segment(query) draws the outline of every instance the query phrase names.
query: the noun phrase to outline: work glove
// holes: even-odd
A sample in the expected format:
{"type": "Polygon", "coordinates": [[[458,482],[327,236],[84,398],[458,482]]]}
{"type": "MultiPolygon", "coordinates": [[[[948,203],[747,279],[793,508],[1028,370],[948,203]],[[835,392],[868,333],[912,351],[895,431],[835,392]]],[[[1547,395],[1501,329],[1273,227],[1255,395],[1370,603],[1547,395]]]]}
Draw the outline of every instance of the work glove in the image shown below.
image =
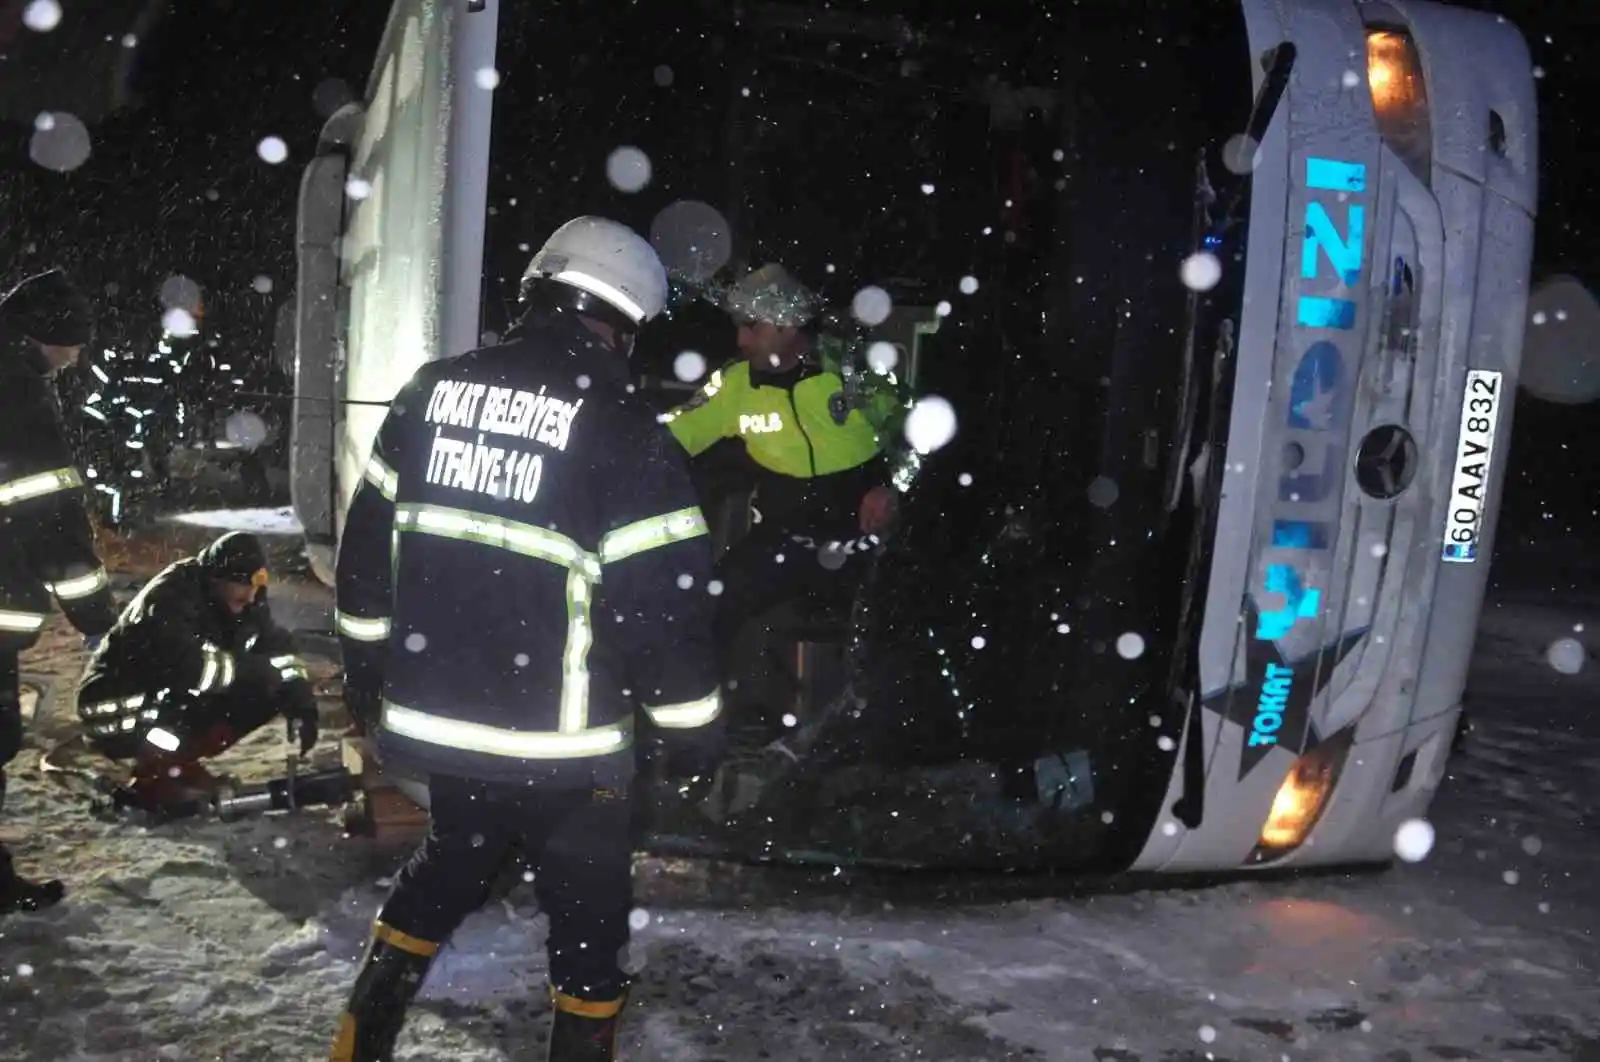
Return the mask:
{"type": "Polygon", "coordinates": [[[304,681],[297,681],[289,684],[289,701],[284,713],[288,728],[288,736],[291,743],[298,743],[300,757],[305,758],[317,744],[319,737],[319,715],[317,705],[309,683],[304,681]]]}

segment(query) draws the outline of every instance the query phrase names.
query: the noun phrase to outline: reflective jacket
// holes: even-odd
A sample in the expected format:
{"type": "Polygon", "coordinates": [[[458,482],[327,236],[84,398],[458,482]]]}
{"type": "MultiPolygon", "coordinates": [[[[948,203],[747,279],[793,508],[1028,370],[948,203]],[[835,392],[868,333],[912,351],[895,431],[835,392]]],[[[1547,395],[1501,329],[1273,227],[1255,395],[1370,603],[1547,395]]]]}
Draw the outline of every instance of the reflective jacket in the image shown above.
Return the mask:
{"type": "Polygon", "coordinates": [[[754,369],[743,359],[713,373],[693,399],[660,418],[692,457],[724,439],[738,439],[759,471],[756,504],[765,519],[793,528],[853,519],[863,495],[872,487],[889,481],[883,450],[900,423],[904,406],[893,382],[877,374],[848,370],[840,342],[826,338],[795,367],[779,372],[754,369]]]}
{"type": "Polygon", "coordinates": [[[295,655],[291,634],[274,622],[264,596],[236,616],[214,601],[209,577],[196,557],[171,564],[142,588],[126,608],[89,661],[79,687],[78,712],[85,731],[92,740],[121,735],[138,736],[157,721],[157,695],[164,690],[181,702],[185,696],[230,695],[262,700],[277,694],[287,682],[309,682],[308,674],[295,655]]]}
{"type": "Polygon", "coordinates": [[[347,517],[337,563],[338,623],[346,658],[347,684],[382,688],[380,747],[385,759],[414,772],[567,787],[624,784],[631,773],[636,707],[664,732],[688,740],[720,723],[712,629],[711,556],[707,531],[681,454],[645,404],[628,393],[624,358],[591,343],[588,331],[571,317],[532,317],[502,345],[422,366],[392,402],[347,517]]]}
{"type": "Polygon", "coordinates": [[[18,651],[35,644],[55,598],[75,628],[88,635],[104,634],[115,621],[107,574],[96,553],[94,535],[84,502],[84,482],[66,442],[57,401],[43,356],[25,340],[7,333],[0,323],[0,650],[18,651]]]}

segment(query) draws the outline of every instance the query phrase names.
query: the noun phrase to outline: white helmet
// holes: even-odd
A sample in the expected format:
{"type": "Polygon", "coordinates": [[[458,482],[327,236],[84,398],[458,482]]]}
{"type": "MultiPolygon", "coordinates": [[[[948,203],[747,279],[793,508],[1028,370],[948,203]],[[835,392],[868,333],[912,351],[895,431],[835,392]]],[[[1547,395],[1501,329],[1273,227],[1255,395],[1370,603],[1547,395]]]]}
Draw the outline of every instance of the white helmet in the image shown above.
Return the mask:
{"type": "Polygon", "coordinates": [[[521,280],[524,298],[535,281],[546,280],[581,290],[618,311],[636,326],[658,315],[665,306],[667,295],[666,272],[650,243],[624,224],[601,217],[585,216],[571,220],[556,230],[532,259],[521,280]]]}

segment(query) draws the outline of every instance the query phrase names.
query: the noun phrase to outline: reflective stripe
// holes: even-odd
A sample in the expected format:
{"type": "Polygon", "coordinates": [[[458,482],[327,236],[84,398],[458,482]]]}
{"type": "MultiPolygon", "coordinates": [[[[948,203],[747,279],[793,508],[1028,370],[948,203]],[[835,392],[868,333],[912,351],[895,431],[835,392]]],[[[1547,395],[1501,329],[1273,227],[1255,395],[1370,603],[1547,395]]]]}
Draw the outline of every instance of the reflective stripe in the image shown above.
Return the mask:
{"type": "Polygon", "coordinates": [[[0,506],[13,504],[59,491],[78,488],[84,485],[81,476],[75,468],[67,467],[27,476],[0,484],[0,506]]]}
{"type": "Polygon", "coordinates": [[[577,270],[567,269],[555,275],[553,279],[558,282],[572,285],[589,292],[608,302],[628,316],[633,322],[638,323],[645,317],[645,310],[630,296],[615,286],[587,273],[577,270]]]}
{"type": "Polygon", "coordinates": [[[659,706],[646,706],[646,710],[653,722],[660,727],[676,729],[690,729],[708,724],[717,718],[721,710],[720,692],[714,692],[707,696],[693,701],[659,706]]]}
{"type": "Polygon", "coordinates": [[[370,483],[388,500],[394,502],[398,487],[398,474],[383,461],[377,454],[373,452],[364,471],[364,478],[370,483]]]}
{"type": "Polygon", "coordinates": [[[587,666],[587,655],[594,639],[589,618],[592,584],[577,570],[568,573],[566,585],[568,624],[562,662],[562,681],[558,729],[563,733],[579,733],[587,728],[590,678],[587,666]]]}
{"type": "Polygon", "coordinates": [[[447,507],[405,504],[397,507],[394,521],[396,530],[419,532],[478,543],[578,570],[593,582],[600,579],[599,557],[584,550],[573,540],[556,532],[537,526],[447,507]]]}
{"type": "Polygon", "coordinates": [[[285,654],[269,658],[269,662],[274,666],[280,669],[280,675],[284,682],[299,680],[309,680],[309,673],[297,657],[291,654],[285,654]]]}
{"type": "Polygon", "coordinates": [[[354,640],[366,642],[384,642],[389,636],[391,627],[389,618],[366,618],[336,611],[336,625],[339,633],[354,640]]]}
{"type": "Polygon", "coordinates": [[[602,565],[615,563],[644,551],[709,534],[705,518],[697,505],[677,511],[638,521],[608,533],[601,539],[599,551],[602,565]]]}
{"type": "Polygon", "coordinates": [[[0,610],[0,631],[6,631],[32,633],[41,630],[46,618],[43,614],[6,610],[0,610]]]}
{"type": "Polygon", "coordinates": [[[75,600],[91,596],[110,585],[106,570],[102,567],[88,574],[46,584],[52,593],[61,601],[75,600]]]}
{"type": "Polygon", "coordinates": [[[147,698],[142,693],[119,699],[88,704],[80,706],[80,714],[88,716],[121,716],[131,714],[141,715],[146,718],[152,718],[158,713],[153,710],[139,713],[147,698]]]}
{"type": "Polygon", "coordinates": [[[236,675],[236,664],[232,654],[209,643],[202,643],[203,662],[200,679],[191,692],[197,694],[222,691],[231,686],[236,675]]]}
{"type": "Polygon", "coordinates": [[[573,732],[521,731],[488,726],[429,714],[384,700],[382,726],[391,732],[420,742],[463,751],[523,759],[563,759],[596,756],[624,750],[631,744],[632,720],[573,732]]]}

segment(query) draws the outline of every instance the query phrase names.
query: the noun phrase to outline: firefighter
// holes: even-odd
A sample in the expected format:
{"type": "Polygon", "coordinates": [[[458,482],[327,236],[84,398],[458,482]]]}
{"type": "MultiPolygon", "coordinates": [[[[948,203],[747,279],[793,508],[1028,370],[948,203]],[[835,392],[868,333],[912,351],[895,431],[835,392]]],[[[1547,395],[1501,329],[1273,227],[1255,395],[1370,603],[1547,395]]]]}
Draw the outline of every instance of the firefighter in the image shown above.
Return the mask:
{"type": "Polygon", "coordinates": [[[331,1053],[335,1062],[388,1060],[408,1007],[439,949],[520,850],[551,924],[547,944],[553,1023],[548,1057],[555,1062],[611,1060],[630,983],[620,964],[629,937],[635,716],[665,748],[669,777],[709,776],[721,754],[720,704],[712,640],[711,556],[706,527],[680,450],[630,387],[627,359],[639,329],[664,308],[667,277],[650,244],[619,222],[584,216],[561,226],[533,258],[522,280],[525,315],[503,344],[423,365],[393,400],[350,508],[337,562],[338,623],[347,659],[347,685],[382,691],[378,738],[383,763],[429,780],[431,831],[383,906],[331,1053]]]}
{"type": "Polygon", "coordinates": [[[157,812],[193,795],[209,796],[216,785],[200,761],[223,752],[279,715],[288,720],[304,756],[319,737],[317,707],[308,673],[295,655],[291,634],[273,621],[266,597],[268,578],[267,557],[260,541],[248,532],[229,532],[195,555],[168,566],[136,595],[91,658],[78,688],[78,714],[89,745],[105,757],[133,762],[134,778],[118,795],[120,804],[157,812]]]}
{"type": "MultiPolygon", "coordinates": [[[[96,553],[94,535],[82,497],[83,479],[70,454],[50,378],[60,369],[74,364],[91,336],[93,313],[86,299],[58,269],[28,278],[0,299],[0,804],[5,794],[4,766],[20,749],[22,734],[18,663],[19,653],[37,642],[54,597],[74,627],[91,639],[104,633],[115,622],[107,575],[96,553]]],[[[17,875],[7,850],[0,844],[0,913],[34,910],[57,903],[65,892],[59,881],[32,882],[17,875]]]]}
{"type": "Polygon", "coordinates": [[[726,293],[723,304],[735,321],[742,360],[714,373],[690,401],[663,416],[663,421],[691,456],[698,456],[723,439],[739,439],[754,470],[753,527],[718,562],[718,577],[724,588],[718,605],[717,642],[726,654],[748,623],[781,603],[809,595],[839,599],[852,593],[896,513],[898,492],[892,487],[893,463],[887,452],[905,415],[902,397],[892,377],[851,365],[844,341],[820,336],[814,325],[820,309],[819,298],[781,266],[769,263],[745,277],[726,293]]]}

